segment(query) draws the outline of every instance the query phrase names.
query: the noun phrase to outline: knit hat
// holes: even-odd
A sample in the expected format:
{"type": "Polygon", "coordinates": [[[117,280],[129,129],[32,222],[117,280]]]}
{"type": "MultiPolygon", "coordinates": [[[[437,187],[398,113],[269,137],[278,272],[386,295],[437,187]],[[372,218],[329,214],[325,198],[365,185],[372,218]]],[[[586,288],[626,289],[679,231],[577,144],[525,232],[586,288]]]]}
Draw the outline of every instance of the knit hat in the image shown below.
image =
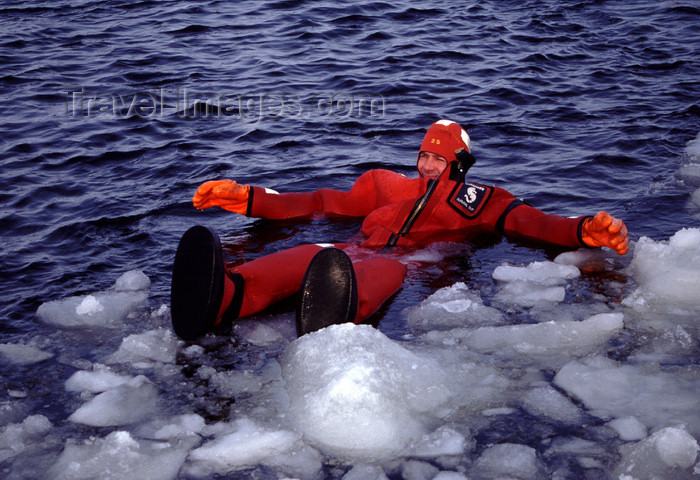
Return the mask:
{"type": "Polygon", "coordinates": [[[455,152],[464,149],[471,154],[470,138],[464,129],[458,124],[452,121],[443,119],[432,124],[427,131],[419,150],[437,154],[445,158],[449,162],[458,161],[455,152]]]}

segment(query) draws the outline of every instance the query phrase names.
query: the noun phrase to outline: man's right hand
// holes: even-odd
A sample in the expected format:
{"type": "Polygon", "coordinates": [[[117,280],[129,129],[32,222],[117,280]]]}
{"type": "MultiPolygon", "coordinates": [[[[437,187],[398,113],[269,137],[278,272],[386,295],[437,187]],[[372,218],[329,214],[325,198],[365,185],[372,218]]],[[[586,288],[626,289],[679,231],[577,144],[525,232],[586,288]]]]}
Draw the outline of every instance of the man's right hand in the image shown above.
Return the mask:
{"type": "Polygon", "coordinates": [[[200,210],[216,206],[220,207],[226,210],[241,214],[245,214],[247,210],[250,187],[249,185],[241,185],[232,180],[216,180],[206,182],[200,185],[192,200],[194,207],[200,210]]]}

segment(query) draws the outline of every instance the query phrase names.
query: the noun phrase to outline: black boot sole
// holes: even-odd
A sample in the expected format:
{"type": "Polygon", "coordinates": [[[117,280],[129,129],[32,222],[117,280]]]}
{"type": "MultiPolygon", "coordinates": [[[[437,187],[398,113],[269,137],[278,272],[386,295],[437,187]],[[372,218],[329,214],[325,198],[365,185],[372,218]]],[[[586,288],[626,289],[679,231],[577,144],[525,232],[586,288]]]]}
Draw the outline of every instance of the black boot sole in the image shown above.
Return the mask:
{"type": "Polygon", "coordinates": [[[343,251],[337,248],[324,248],[313,257],[306,271],[299,294],[296,312],[296,324],[298,336],[325,328],[330,325],[353,322],[357,311],[358,296],[356,279],[351,260],[343,251]]]}
{"type": "Polygon", "coordinates": [[[193,340],[203,335],[214,326],[223,299],[225,270],[219,236],[211,229],[203,226],[195,226],[186,231],[179,243],[174,259],[171,289],[171,313],[173,328],[178,337],[185,340],[193,340]]]}

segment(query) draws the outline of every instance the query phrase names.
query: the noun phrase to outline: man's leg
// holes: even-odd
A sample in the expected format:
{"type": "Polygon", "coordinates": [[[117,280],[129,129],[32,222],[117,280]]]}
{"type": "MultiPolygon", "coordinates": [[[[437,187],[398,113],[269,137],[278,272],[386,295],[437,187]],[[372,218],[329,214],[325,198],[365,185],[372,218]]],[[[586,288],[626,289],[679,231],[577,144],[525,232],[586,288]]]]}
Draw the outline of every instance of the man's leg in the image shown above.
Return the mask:
{"type": "Polygon", "coordinates": [[[191,340],[203,335],[222,322],[223,318],[229,320],[253,314],[297,292],[309,263],[315,254],[327,246],[311,244],[299,246],[262,257],[231,269],[224,267],[219,238],[213,230],[202,226],[196,226],[188,230],[182,237],[175,256],[171,289],[171,314],[174,331],[180,338],[191,340]]]}
{"type": "Polygon", "coordinates": [[[399,261],[383,257],[376,257],[352,263],[349,257],[339,248],[329,248],[317,253],[311,261],[301,286],[296,316],[297,332],[299,336],[315,331],[330,325],[350,322],[361,323],[368,319],[402,284],[406,273],[406,266],[399,261]]]}
{"type": "MultiPolygon", "coordinates": [[[[175,258],[171,290],[171,315],[175,333],[183,339],[191,340],[203,335],[222,322],[252,315],[298,292],[305,277],[312,283],[305,283],[301,293],[302,300],[308,288],[325,293],[305,297],[315,302],[306,315],[309,325],[297,330],[300,335],[333,323],[351,322],[362,323],[372,314],[402,285],[406,272],[406,266],[396,260],[383,257],[376,257],[352,263],[339,248],[335,248],[341,255],[323,255],[327,260],[316,262],[314,269],[318,272],[332,267],[340,280],[333,280],[333,275],[308,274],[312,260],[320,251],[334,245],[326,244],[312,244],[302,245],[261,257],[231,269],[224,267],[220,242],[217,235],[210,228],[195,226],[182,236],[175,258]],[[317,319],[317,312],[335,310],[332,321],[317,319]],[[338,302],[345,304],[338,308],[338,302]],[[352,287],[353,276],[356,283],[352,287]]],[[[347,244],[338,244],[342,249],[347,244]]]]}
{"type": "Polygon", "coordinates": [[[354,323],[358,324],[367,320],[371,315],[377,311],[384,302],[402,286],[407,270],[407,266],[396,260],[384,257],[376,257],[354,263],[355,272],[357,279],[359,303],[354,323]]]}

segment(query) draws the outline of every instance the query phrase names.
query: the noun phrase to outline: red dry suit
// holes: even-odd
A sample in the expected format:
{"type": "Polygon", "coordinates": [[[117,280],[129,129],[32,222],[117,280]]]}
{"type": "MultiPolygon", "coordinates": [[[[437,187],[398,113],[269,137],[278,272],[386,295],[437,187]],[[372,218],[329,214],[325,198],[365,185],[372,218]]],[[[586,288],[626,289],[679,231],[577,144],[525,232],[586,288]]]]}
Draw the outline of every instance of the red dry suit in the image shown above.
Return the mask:
{"type": "MultiPolygon", "coordinates": [[[[366,237],[361,246],[380,249],[387,247],[421,247],[437,241],[463,241],[481,234],[498,233],[512,238],[576,248],[585,246],[580,233],[585,216],[573,219],[544,213],[523,203],[503,188],[448,180],[445,174],[439,179],[409,178],[388,170],[372,170],[360,176],[348,192],[326,189],[305,193],[279,193],[262,187],[251,187],[246,215],[273,220],[304,218],[320,213],[328,217],[364,217],[362,232],[366,237]]],[[[229,270],[229,276],[236,285],[234,296],[224,300],[228,316],[241,317],[253,314],[299,291],[306,268],[313,257],[325,245],[302,245],[257,259],[229,270]]],[[[354,263],[359,303],[356,324],[366,320],[403,282],[407,267],[399,261],[379,256],[354,263]]]]}
{"type": "MultiPolygon", "coordinates": [[[[391,171],[378,169],[369,171],[359,177],[348,192],[326,189],[305,193],[282,193],[259,187],[251,187],[246,215],[266,219],[283,219],[306,218],[319,213],[329,217],[364,217],[362,232],[366,237],[361,246],[380,249],[387,247],[421,247],[437,241],[463,241],[481,234],[498,233],[512,238],[576,248],[585,246],[580,236],[584,217],[573,219],[544,213],[521,202],[508,192],[498,187],[453,181],[444,175],[439,179],[409,178],[391,171]]],[[[297,292],[300,287],[305,270],[314,254],[325,246],[315,245],[302,245],[254,260],[229,271],[237,286],[229,312],[233,316],[247,316],[297,292]]],[[[407,267],[396,260],[382,257],[374,257],[354,264],[357,279],[359,304],[356,324],[366,320],[393,293],[402,285],[407,267]]]]}
{"type": "Polygon", "coordinates": [[[363,217],[362,232],[367,238],[361,245],[372,248],[380,248],[397,246],[421,247],[437,241],[462,241],[486,233],[498,233],[508,237],[569,247],[582,247],[581,230],[584,217],[573,219],[547,214],[520,201],[507,191],[498,187],[447,180],[445,174],[439,179],[408,178],[392,171],[378,169],[369,171],[360,176],[348,193],[327,188],[308,193],[279,193],[259,187],[251,187],[247,215],[267,219],[287,219],[308,217],[319,211],[328,217],[346,216],[363,217]]]}

